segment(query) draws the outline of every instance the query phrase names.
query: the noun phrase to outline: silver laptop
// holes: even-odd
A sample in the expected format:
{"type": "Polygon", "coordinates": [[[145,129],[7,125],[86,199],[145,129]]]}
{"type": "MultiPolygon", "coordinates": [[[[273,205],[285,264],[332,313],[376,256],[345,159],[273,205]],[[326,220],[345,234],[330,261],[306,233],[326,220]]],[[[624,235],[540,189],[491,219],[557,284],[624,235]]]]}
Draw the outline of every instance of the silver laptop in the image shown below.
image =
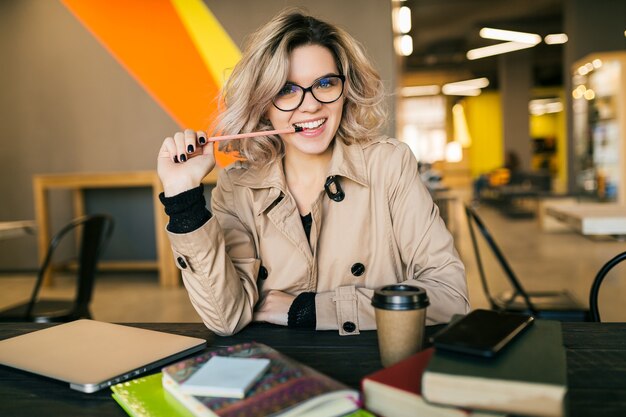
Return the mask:
{"type": "Polygon", "coordinates": [[[0,341],[0,364],[70,383],[70,388],[87,393],[91,393],[159,367],[202,349],[206,346],[206,341],[202,339],[90,320],[78,320],[0,341]]]}

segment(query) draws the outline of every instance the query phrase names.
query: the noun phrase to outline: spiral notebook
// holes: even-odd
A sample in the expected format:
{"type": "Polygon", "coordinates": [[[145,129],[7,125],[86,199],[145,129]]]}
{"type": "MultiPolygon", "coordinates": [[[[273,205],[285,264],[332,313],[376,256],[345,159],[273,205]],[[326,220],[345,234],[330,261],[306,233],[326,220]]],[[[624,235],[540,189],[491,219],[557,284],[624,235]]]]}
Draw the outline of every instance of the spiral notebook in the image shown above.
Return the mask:
{"type": "Polygon", "coordinates": [[[206,340],[128,326],[90,320],[77,320],[0,341],[0,364],[70,383],[70,388],[83,392],[91,393],[137,376],[149,370],[156,369],[185,356],[203,349],[206,345],[206,340]]]}

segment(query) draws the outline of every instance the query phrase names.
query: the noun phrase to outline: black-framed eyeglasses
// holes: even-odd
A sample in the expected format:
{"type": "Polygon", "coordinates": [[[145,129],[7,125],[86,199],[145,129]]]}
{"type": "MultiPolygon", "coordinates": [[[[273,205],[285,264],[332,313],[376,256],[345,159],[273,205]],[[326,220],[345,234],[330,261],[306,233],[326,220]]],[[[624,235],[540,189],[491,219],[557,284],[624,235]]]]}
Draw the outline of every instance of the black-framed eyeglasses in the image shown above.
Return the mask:
{"type": "Polygon", "coordinates": [[[336,101],[342,96],[345,79],[345,75],[327,75],[317,79],[310,87],[306,88],[294,83],[286,83],[272,101],[273,105],[278,109],[285,112],[297,109],[302,103],[307,92],[309,92],[319,103],[328,104],[336,101]]]}

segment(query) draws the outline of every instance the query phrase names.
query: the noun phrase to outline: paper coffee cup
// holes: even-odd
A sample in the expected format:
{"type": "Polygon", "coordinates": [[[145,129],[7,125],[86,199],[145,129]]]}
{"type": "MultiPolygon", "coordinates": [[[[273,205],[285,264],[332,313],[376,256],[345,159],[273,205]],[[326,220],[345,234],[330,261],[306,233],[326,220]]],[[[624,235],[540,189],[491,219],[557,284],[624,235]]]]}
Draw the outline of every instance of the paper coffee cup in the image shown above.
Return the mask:
{"type": "Polygon", "coordinates": [[[377,289],[374,294],[371,302],[375,309],[379,348],[382,363],[385,368],[398,362],[423,349],[426,312],[426,307],[430,304],[426,291],[418,287],[399,284],[381,287],[377,289]]]}

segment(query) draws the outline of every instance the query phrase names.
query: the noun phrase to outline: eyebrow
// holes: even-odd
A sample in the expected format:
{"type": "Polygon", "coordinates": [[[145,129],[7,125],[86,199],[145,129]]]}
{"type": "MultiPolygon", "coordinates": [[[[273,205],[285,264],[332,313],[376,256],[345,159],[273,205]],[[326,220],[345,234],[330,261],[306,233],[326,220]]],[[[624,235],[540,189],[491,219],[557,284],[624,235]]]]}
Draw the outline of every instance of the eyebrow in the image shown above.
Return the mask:
{"type": "MultiPolygon", "coordinates": [[[[338,76],[339,74],[332,72],[321,76],[315,79],[313,82],[314,83],[319,80],[326,77],[333,76],[338,76]]],[[[300,86],[299,84],[294,82],[295,81],[287,80],[286,79],[285,85],[287,84],[291,84],[300,86]]]]}

